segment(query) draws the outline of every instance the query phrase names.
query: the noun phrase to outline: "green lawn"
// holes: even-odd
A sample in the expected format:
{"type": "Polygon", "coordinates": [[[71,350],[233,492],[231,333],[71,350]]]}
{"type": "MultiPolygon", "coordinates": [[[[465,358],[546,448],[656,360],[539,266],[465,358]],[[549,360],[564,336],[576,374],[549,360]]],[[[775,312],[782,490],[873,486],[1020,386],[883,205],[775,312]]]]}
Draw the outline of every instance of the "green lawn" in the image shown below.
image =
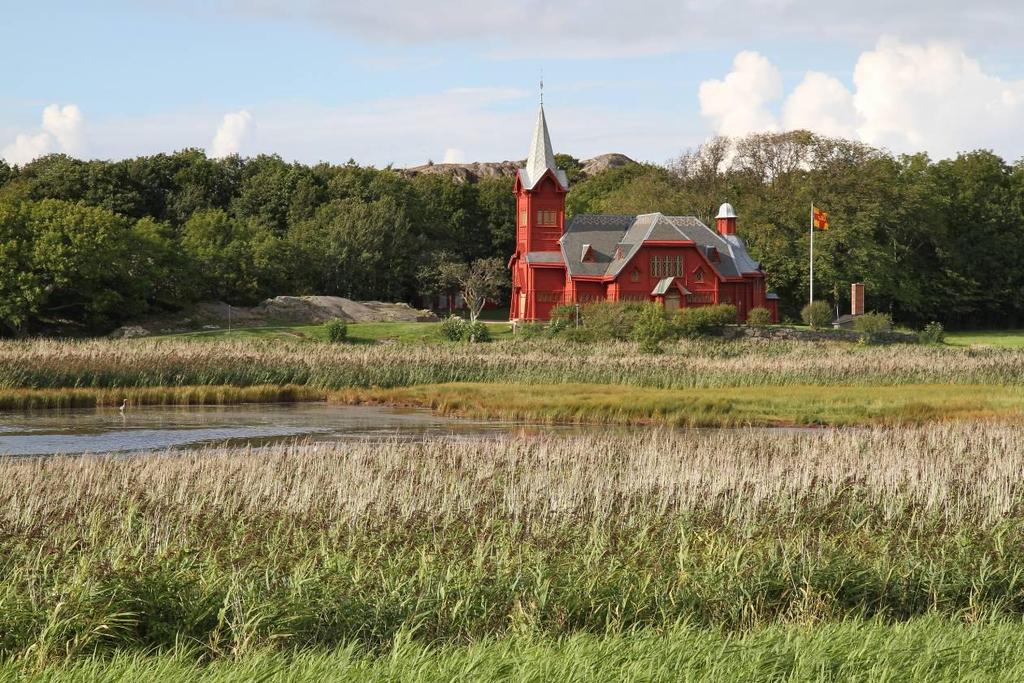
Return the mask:
{"type": "MultiPolygon", "coordinates": [[[[371,343],[384,340],[396,340],[406,342],[442,342],[439,332],[440,323],[414,322],[368,322],[366,323],[349,323],[348,328],[348,338],[355,343],[371,343]]],[[[239,339],[275,339],[301,341],[305,340],[326,341],[326,331],[323,325],[299,325],[295,326],[275,326],[234,329],[230,331],[222,329],[190,332],[163,336],[166,338],[239,339]]],[[[487,322],[494,338],[498,339],[511,336],[511,326],[506,322],[487,322]]]]}
{"type": "Polygon", "coordinates": [[[983,345],[1007,348],[1024,349],[1024,329],[1014,330],[976,331],[948,332],[946,338],[947,344],[958,346],[983,345]]]}

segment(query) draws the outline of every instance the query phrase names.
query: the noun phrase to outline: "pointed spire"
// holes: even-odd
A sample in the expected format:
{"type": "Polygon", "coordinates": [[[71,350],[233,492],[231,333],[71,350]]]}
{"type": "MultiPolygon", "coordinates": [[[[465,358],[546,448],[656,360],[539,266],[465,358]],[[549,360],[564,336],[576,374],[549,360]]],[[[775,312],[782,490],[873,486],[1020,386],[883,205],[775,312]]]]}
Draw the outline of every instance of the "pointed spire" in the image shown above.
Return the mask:
{"type": "Polygon", "coordinates": [[[539,110],[529,154],[525,168],[521,174],[523,182],[527,189],[531,189],[537,183],[547,170],[551,170],[556,176],[564,189],[568,189],[568,183],[564,173],[559,171],[557,167],[544,113],[543,104],[540,104],[539,110]]]}

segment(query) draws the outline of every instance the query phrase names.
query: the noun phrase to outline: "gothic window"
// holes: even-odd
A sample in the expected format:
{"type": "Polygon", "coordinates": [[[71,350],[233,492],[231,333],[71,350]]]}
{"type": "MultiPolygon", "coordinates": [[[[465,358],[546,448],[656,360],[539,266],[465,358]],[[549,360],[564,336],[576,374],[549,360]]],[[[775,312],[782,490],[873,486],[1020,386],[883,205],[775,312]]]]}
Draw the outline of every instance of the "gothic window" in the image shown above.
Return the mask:
{"type": "Polygon", "coordinates": [[[630,278],[631,282],[638,282],[640,278],[640,274],[638,269],[634,268],[631,273],[631,274],[630,278]]]}
{"type": "Polygon", "coordinates": [[[676,276],[683,276],[683,261],[681,255],[677,255],[675,258],[675,270],[673,274],[676,276]]]}
{"type": "Polygon", "coordinates": [[[695,274],[694,278],[696,282],[704,282],[704,273],[703,269],[698,269],[695,274]]]}
{"type": "Polygon", "coordinates": [[[651,256],[651,275],[656,278],[660,277],[660,259],[656,256],[651,256]]]}

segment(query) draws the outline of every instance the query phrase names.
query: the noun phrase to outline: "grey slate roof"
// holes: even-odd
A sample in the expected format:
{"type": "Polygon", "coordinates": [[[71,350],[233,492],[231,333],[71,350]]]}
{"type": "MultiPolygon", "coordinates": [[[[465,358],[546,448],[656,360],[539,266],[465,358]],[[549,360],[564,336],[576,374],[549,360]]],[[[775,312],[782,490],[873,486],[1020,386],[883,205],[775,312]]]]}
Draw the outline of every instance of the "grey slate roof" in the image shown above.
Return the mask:
{"type": "Polygon", "coordinates": [[[569,189],[568,179],[564,171],[557,168],[542,104],[539,109],[533,137],[525,168],[519,169],[519,174],[523,187],[528,190],[533,189],[547,171],[552,171],[564,191],[569,189]]]}
{"type": "Polygon", "coordinates": [[[563,263],[563,257],[561,252],[528,252],[526,255],[526,263],[563,263]]]}
{"type": "Polygon", "coordinates": [[[580,215],[573,218],[561,238],[562,254],[571,275],[616,276],[632,258],[646,240],[662,241],[685,240],[692,241],[706,254],[712,247],[719,253],[719,261],[711,263],[719,273],[727,278],[760,271],[760,264],[750,257],[741,238],[735,235],[721,236],[693,216],[666,216],[660,213],[635,215],[580,215]],[[584,263],[580,258],[584,244],[590,244],[594,258],[594,262],[584,263]],[[617,248],[621,248],[622,258],[615,259],[617,248]]]}

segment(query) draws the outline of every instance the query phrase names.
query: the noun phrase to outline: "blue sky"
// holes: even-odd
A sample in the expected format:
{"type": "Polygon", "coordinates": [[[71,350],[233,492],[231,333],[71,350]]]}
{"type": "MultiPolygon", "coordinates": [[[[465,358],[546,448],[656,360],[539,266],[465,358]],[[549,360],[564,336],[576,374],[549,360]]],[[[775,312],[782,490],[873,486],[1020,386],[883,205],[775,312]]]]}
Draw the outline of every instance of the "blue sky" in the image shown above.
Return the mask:
{"type": "Polygon", "coordinates": [[[214,154],[275,152],[290,160],[408,165],[444,160],[492,160],[523,157],[536,108],[537,81],[544,72],[546,107],[556,149],[582,157],[613,151],[661,163],[717,133],[733,135],[801,127],[905,151],[927,151],[938,157],[977,147],[989,147],[1012,160],[1024,155],[1024,49],[1018,45],[1024,13],[1014,2],[982,0],[967,10],[948,0],[858,3],[855,15],[837,3],[790,0],[687,1],[637,0],[629,4],[583,0],[501,2],[460,0],[432,4],[402,0],[274,0],[203,2],[4,2],[0,38],[7,64],[0,80],[0,156],[19,164],[40,153],[63,151],[84,157],[117,158],[199,146],[214,154]]]}

